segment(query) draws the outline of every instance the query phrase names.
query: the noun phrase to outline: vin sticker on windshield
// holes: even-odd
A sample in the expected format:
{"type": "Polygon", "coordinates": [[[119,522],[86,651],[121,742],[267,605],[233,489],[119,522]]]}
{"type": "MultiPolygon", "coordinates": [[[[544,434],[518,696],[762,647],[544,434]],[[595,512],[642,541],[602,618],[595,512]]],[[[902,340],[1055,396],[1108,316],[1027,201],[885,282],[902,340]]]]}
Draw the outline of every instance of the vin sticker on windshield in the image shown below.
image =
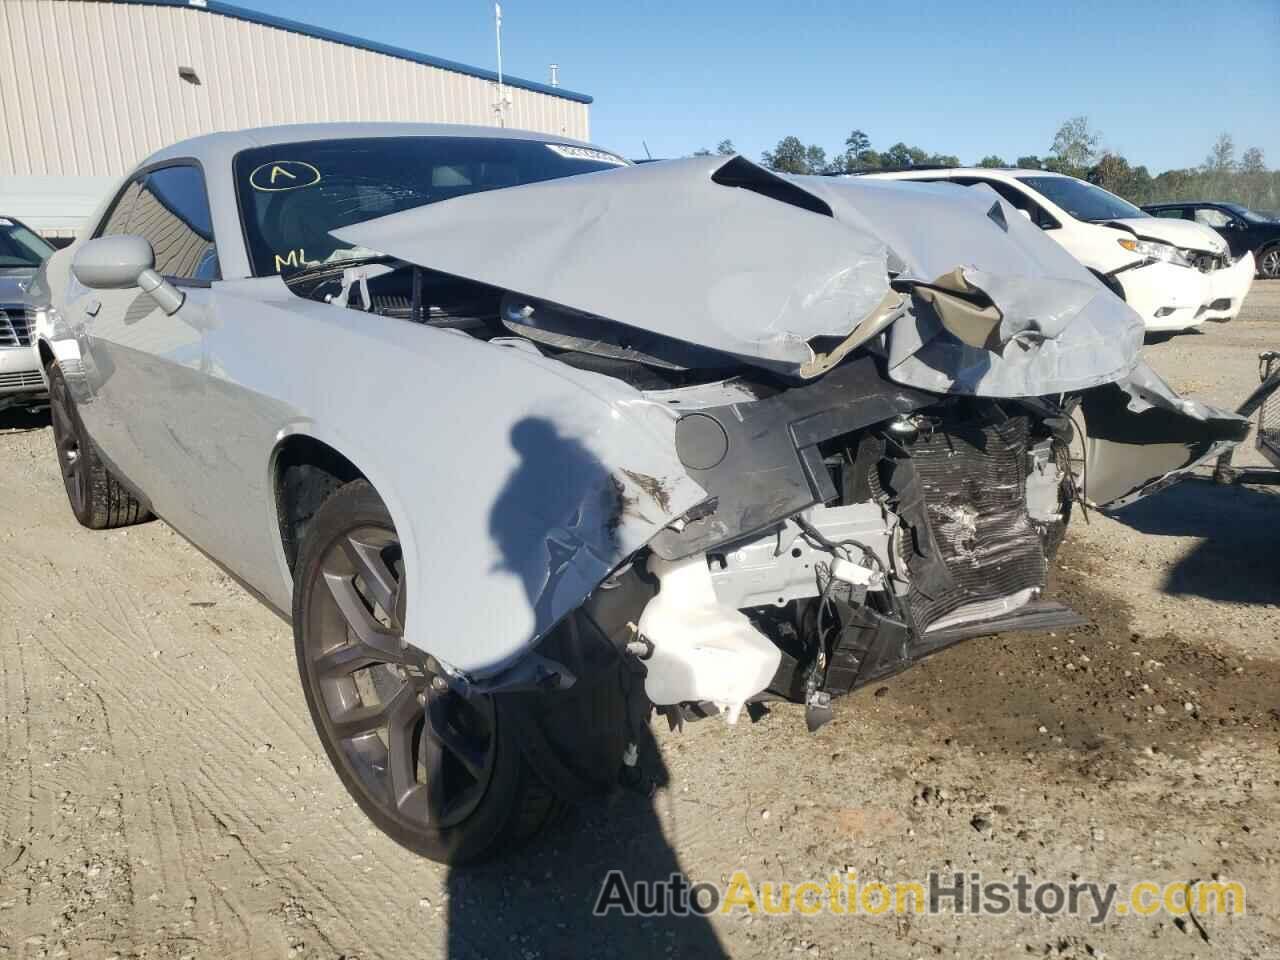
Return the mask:
{"type": "Polygon", "coordinates": [[[321,181],[320,171],[310,163],[292,160],[279,160],[262,164],[252,171],[249,178],[250,185],[256,190],[267,192],[277,192],[311,186],[321,181]]]}
{"type": "Polygon", "coordinates": [[[601,150],[591,148],[562,144],[548,144],[544,145],[553,153],[566,158],[600,162],[623,166],[627,165],[626,161],[614,155],[601,150]]]}

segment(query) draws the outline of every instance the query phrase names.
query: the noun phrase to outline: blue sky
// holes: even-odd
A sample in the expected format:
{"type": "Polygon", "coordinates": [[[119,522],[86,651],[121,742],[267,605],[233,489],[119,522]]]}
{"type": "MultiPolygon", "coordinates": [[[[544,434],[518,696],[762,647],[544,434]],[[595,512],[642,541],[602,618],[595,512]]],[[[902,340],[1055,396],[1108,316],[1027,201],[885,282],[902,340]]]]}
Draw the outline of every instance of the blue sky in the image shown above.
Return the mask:
{"type": "MultiPolygon", "coordinates": [[[[504,68],[511,74],[545,82],[548,63],[560,63],[562,85],[592,95],[592,139],[632,157],[644,156],[643,140],[655,156],[680,156],[728,137],[752,159],[790,133],[835,153],[853,127],[864,129],[881,150],[900,140],[970,162],[993,152],[1011,161],[1023,153],[1045,154],[1062,119],[1086,113],[1108,147],[1155,171],[1201,163],[1219,132],[1231,132],[1240,155],[1249,145],[1263,147],[1269,167],[1280,168],[1280,0],[1005,3],[878,2],[857,4],[818,0],[710,2],[503,0],[504,68]]],[[[235,0],[254,9],[492,69],[495,60],[491,1],[385,0],[357,4],[347,0],[235,0]]]]}

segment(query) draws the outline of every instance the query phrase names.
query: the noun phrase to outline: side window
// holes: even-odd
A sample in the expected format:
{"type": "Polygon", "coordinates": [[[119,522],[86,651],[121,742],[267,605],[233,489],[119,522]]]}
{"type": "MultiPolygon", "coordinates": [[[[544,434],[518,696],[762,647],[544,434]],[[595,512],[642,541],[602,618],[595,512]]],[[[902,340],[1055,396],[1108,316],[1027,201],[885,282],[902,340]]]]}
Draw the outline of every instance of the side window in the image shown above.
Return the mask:
{"type": "Polygon", "coordinates": [[[199,168],[188,165],[159,168],[148,173],[137,196],[128,232],[145,237],[154,248],[157,272],[169,278],[208,281],[218,279],[220,275],[204,178],[199,168]]]}
{"type": "Polygon", "coordinates": [[[1157,210],[1153,213],[1158,218],[1185,219],[1185,208],[1175,207],[1173,208],[1166,208],[1157,210]]]}
{"type": "Polygon", "coordinates": [[[99,228],[94,236],[108,236],[128,233],[128,226],[130,217],[140,190],[141,178],[134,178],[121,191],[99,228]]]}
{"type": "Polygon", "coordinates": [[[993,189],[1008,203],[1027,214],[1032,223],[1044,230],[1055,229],[1061,227],[1060,223],[1024,192],[1004,182],[977,178],[962,178],[954,181],[967,186],[983,184],[993,189]]]}
{"type": "Polygon", "coordinates": [[[1207,207],[1195,207],[1194,218],[1197,223],[1216,229],[1226,228],[1233,220],[1229,215],[1215,208],[1207,207]]]}

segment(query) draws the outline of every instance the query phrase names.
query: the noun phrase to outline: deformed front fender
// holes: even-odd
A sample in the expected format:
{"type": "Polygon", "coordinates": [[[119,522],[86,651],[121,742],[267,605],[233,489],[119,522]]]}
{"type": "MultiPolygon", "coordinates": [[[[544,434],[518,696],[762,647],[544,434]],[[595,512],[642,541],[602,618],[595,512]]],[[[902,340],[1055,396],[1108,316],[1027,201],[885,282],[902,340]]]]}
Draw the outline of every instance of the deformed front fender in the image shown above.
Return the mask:
{"type": "MultiPolygon", "coordinates": [[[[277,277],[215,284],[220,327],[204,335],[212,361],[211,404],[237,403],[226,448],[243,461],[265,464],[284,433],[298,429],[340,452],[373,484],[391,512],[404,552],[407,599],[404,639],[457,673],[484,680],[512,665],[633,553],[707,496],[681,465],[676,449],[676,408],[611,377],[574,368],[543,356],[525,340],[484,341],[456,332],[298,298],[277,277]]],[[[287,609],[290,575],[264,543],[206,543],[211,554],[237,559],[239,575],[287,609]]]]}
{"type": "Polygon", "coordinates": [[[405,462],[450,461],[397,484],[399,498],[412,520],[414,555],[405,557],[409,584],[405,639],[454,670],[480,680],[506,669],[589,595],[613,570],[675,519],[706,498],[703,489],[684,471],[675,449],[675,413],[617,380],[557,364],[520,345],[481,344],[444,333],[443,340],[458,351],[458,362],[486,361],[472,368],[469,386],[456,382],[447,407],[450,426],[426,431],[410,442],[437,448],[407,457],[405,462]]]}
{"type": "Polygon", "coordinates": [[[1145,362],[1139,361],[1128,376],[1116,382],[1085,392],[1080,400],[1086,428],[1084,472],[1084,493],[1088,502],[1114,510],[1159,491],[1184,478],[1199,465],[1216,458],[1248,435],[1249,421],[1237,414],[1178,396],[1145,362]]]}

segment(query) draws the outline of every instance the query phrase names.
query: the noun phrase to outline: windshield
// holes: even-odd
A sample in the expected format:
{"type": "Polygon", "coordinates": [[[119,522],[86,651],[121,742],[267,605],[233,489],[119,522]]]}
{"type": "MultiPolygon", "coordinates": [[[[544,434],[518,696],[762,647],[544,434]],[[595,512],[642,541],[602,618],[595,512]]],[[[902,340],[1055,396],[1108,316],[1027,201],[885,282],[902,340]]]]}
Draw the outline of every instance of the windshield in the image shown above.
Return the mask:
{"type": "Polygon", "coordinates": [[[1099,187],[1074,178],[1062,176],[1031,176],[1017,178],[1077,219],[1092,222],[1134,218],[1145,218],[1149,215],[1137,207],[1099,187]]]}
{"type": "Polygon", "coordinates": [[[1239,204],[1229,203],[1225,203],[1220,206],[1222,206],[1244,219],[1254,223],[1269,223],[1273,221],[1267,217],[1239,204]]]}
{"type": "Polygon", "coordinates": [[[349,248],[329,232],[354,223],[467,194],[625,166],[626,161],[600,150],[555,142],[485,137],[396,137],[332,140],[270,146],[242,151],[234,160],[234,174],[253,274],[267,276],[321,263],[334,263],[374,255],[375,251],[349,248]]]}
{"type": "Polygon", "coordinates": [[[21,224],[8,218],[0,217],[0,269],[17,268],[36,268],[50,255],[54,252],[54,248],[28,228],[21,224]]]}

